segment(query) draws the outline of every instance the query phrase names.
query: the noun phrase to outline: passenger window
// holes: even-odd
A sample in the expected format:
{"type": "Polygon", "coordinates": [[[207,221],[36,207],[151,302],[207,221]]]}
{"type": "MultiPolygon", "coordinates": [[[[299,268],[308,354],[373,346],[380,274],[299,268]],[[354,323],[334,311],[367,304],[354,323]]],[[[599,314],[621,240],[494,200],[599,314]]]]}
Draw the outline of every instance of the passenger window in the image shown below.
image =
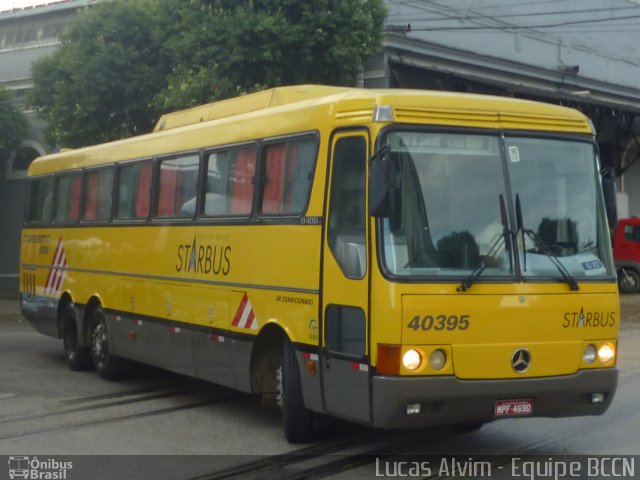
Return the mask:
{"type": "Polygon", "coordinates": [[[248,216],[252,209],[256,160],[256,151],[255,146],[250,147],[216,152],[207,155],[207,174],[205,190],[204,211],[204,216],[248,216]]]}
{"type": "Polygon", "coordinates": [[[261,212],[268,215],[295,215],[302,214],[307,204],[315,166],[317,153],[317,139],[309,138],[300,140],[293,140],[280,143],[270,144],[265,147],[264,187],[262,195],[261,212]]]}
{"type": "Polygon", "coordinates": [[[117,193],[118,203],[116,207],[116,218],[121,219],[144,219],[148,217],[150,208],[151,185],[152,175],[152,163],[150,160],[120,166],[118,170],[118,176],[117,193]]]}
{"type": "Polygon", "coordinates": [[[325,342],[328,350],[332,352],[341,353],[361,357],[365,352],[366,325],[364,312],[359,308],[335,305],[328,305],[326,313],[325,342]]]}
{"type": "Polygon", "coordinates": [[[75,222],[79,217],[80,194],[81,186],[81,175],[79,172],[69,175],[64,175],[57,177],[56,182],[55,208],[54,221],[61,222],[75,222]]]}
{"type": "Polygon", "coordinates": [[[364,137],[349,137],[338,140],[335,147],[331,183],[331,193],[329,209],[328,244],[336,260],[348,278],[363,278],[366,271],[366,239],[365,235],[366,217],[366,200],[365,196],[366,174],[366,142],[364,137]]]}
{"type": "Polygon", "coordinates": [[[113,168],[104,168],[87,172],[85,178],[84,203],[84,207],[82,219],[86,221],[102,221],[109,220],[111,216],[112,201],[113,181],[114,172],[113,168]]]}
{"type": "Polygon", "coordinates": [[[198,154],[164,160],[160,164],[158,198],[156,208],[156,217],[167,218],[194,218],[196,211],[197,185],[198,181],[199,159],[198,154]]]}
{"type": "Polygon", "coordinates": [[[27,214],[27,222],[47,222],[51,219],[52,208],[53,176],[36,179],[31,181],[29,187],[29,204],[27,214]]]}

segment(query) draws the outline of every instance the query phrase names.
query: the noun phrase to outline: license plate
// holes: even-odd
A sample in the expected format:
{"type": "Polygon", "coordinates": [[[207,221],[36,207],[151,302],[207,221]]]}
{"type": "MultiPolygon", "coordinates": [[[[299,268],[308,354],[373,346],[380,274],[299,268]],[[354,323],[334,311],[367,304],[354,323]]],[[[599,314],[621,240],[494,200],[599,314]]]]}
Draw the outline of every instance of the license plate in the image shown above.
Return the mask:
{"type": "Polygon", "coordinates": [[[528,416],[533,414],[533,399],[518,399],[516,400],[500,400],[496,401],[495,406],[494,414],[496,417],[517,416],[528,416]]]}

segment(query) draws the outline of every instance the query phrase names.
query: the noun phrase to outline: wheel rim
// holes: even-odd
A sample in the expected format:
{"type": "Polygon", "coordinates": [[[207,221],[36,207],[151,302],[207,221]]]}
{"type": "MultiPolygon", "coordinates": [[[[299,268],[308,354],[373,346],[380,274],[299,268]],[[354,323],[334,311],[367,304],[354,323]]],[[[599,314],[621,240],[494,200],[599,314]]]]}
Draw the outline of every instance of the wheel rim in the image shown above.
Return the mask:
{"type": "Polygon", "coordinates": [[[103,364],[108,351],[107,348],[107,342],[106,329],[103,322],[101,320],[96,326],[92,333],[91,346],[92,354],[97,363],[101,365],[103,364]]]}
{"type": "Polygon", "coordinates": [[[283,368],[281,365],[276,371],[276,376],[277,396],[276,398],[277,404],[280,408],[284,408],[284,402],[285,398],[283,384],[283,368]]]}
{"type": "Polygon", "coordinates": [[[637,281],[636,277],[632,274],[630,274],[624,270],[622,270],[620,281],[620,285],[623,292],[628,293],[635,291],[637,287],[637,281]]]}

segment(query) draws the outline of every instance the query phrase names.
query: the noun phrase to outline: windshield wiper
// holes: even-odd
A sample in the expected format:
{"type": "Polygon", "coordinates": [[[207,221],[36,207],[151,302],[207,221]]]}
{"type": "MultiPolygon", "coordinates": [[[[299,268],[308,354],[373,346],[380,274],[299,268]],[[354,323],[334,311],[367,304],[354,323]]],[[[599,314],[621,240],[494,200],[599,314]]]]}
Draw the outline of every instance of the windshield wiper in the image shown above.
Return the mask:
{"type": "MultiPolygon", "coordinates": [[[[485,259],[494,257],[499,251],[502,246],[506,244],[506,239],[510,233],[507,226],[507,218],[503,195],[499,195],[499,199],[501,215],[501,221],[503,229],[503,233],[493,241],[487,253],[479,266],[467,277],[463,281],[457,288],[457,292],[467,292],[487,267],[485,259]]],[[[510,264],[512,261],[510,255],[510,264]]]]}
{"type": "Polygon", "coordinates": [[[547,244],[531,229],[526,229],[523,224],[521,206],[519,198],[519,194],[516,194],[516,209],[517,233],[521,231],[522,237],[523,260],[524,270],[526,270],[526,254],[525,235],[532,239],[537,248],[551,261],[558,270],[565,281],[569,284],[572,291],[578,291],[579,287],[578,283],[568,270],[551,250],[547,244]]]}

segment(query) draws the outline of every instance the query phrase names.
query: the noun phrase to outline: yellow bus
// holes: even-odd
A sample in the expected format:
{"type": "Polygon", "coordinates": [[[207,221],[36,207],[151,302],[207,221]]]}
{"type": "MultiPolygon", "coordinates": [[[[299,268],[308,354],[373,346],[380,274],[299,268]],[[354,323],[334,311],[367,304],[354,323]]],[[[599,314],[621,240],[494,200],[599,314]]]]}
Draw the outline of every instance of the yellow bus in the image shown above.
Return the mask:
{"type": "Polygon", "coordinates": [[[309,85],[278,88],[162,116],[152,134],[44,156],[30,165],[28,202],[21,242],[21,309],[39,332],[62,339],[68,365],[75,370],[94,367],[102,378],[116,379],[130,359],[249,392],[277,397],[283,412],[283,432],[290,442],[310,437],[317,411],[382,429],[455,424],[477,427],[496,418],[520,416],[555,417],[602,414],[610,405],[617,385],[616,352],[620,311],[606,215],[612,185],[601,178],[593,127],[585,116],[570,108],[508,98],[413,90],[371,90],[309,85]]]}

